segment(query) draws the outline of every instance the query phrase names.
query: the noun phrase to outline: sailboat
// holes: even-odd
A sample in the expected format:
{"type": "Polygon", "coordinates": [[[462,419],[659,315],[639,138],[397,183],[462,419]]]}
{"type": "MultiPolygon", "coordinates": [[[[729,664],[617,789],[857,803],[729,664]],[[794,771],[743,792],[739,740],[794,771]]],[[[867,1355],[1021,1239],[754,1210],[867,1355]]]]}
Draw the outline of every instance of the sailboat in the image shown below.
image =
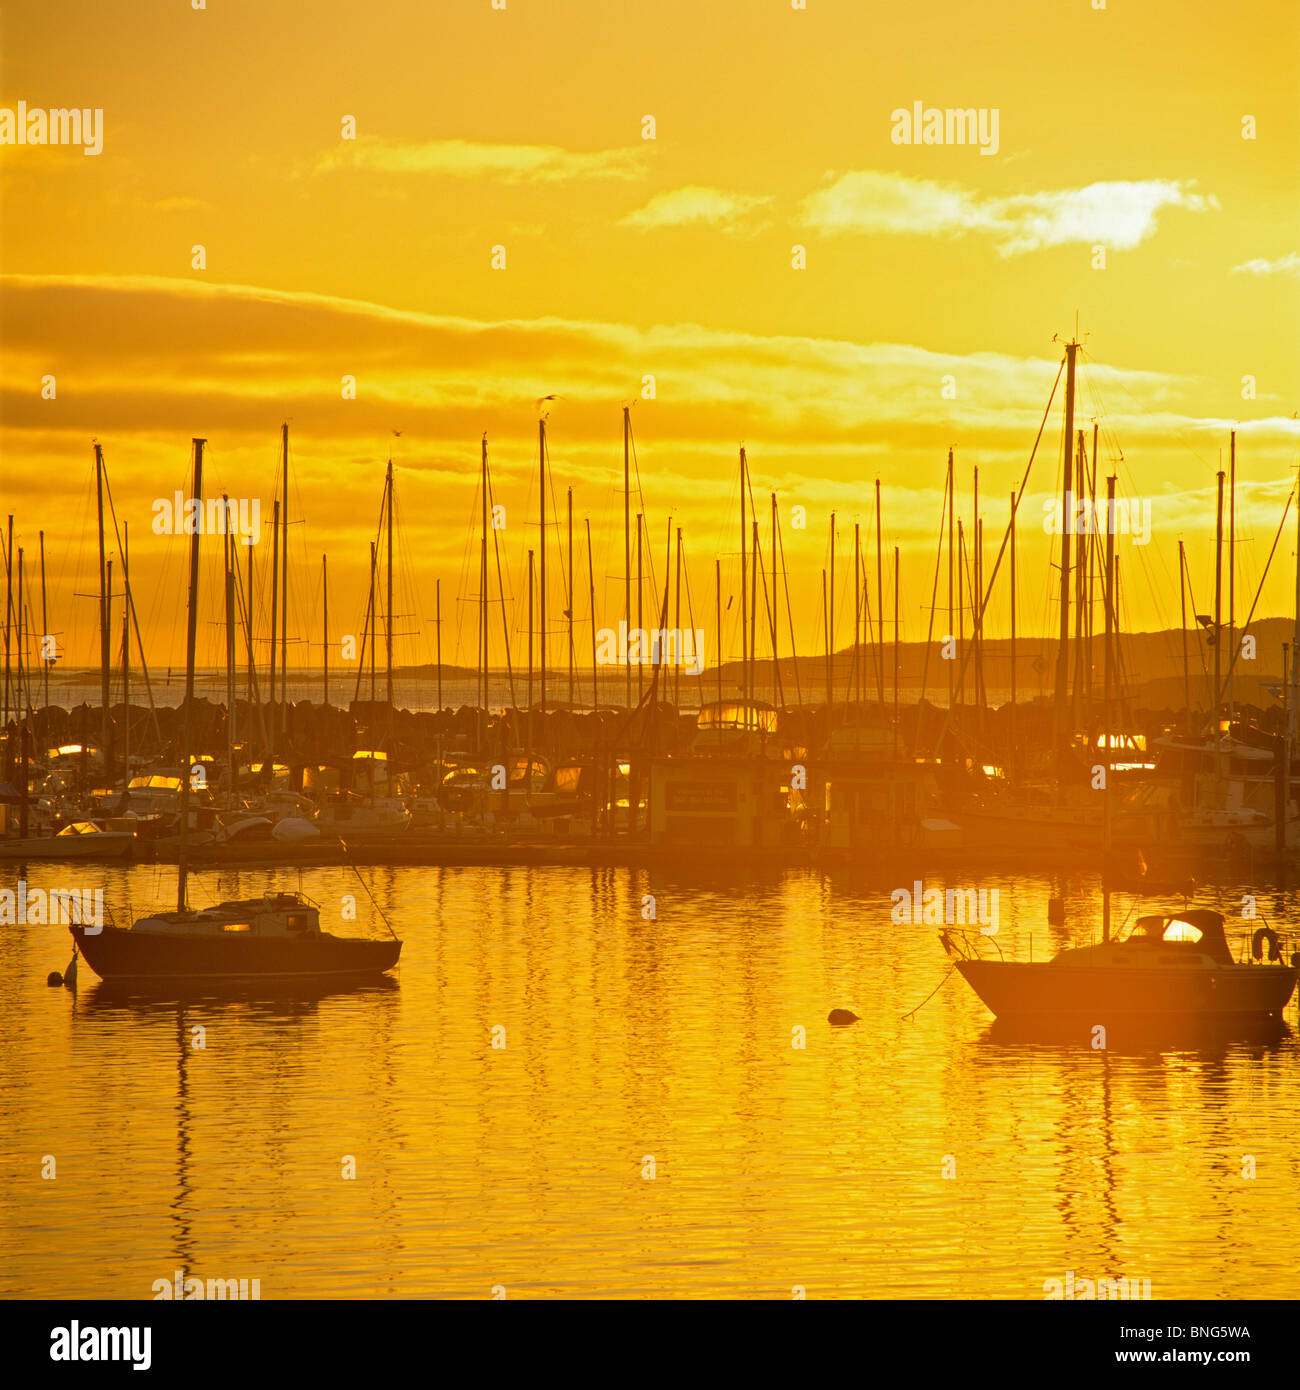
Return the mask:
{"type": "MultiPolygon", "coordinates": [[[[69,926],[77,948],[95,973],[105,980],[224,980],[277,978],[364,977],[382,974],[396,965],[403,945],[393,932],[391,941],[335,936],[320,929],[319,908],[301,893],[269,893],[260,899],[229,901],[196,912],[187,903],[190,724],[194,694],[200,537],[197,529],[191,538],[187,634],[186,692],[183,721],[177,909],[137,918],[131,926],[76,924],[69,926]]],[[[202,498],[203,439],[194,439],[193,497],[202,498]]]]}
{"type": "MultiPolygon", "coordinates": [[[[956,958],[956,969],[998,1019],[1095,1025],[1116,1021],[1261,1020],[1280,1015],[1294,992],[1300,973],[1300,951],[1286,956],[1280,936],[1265,924],[1253,932],[1251,959],[1237,962],[1227,942],[1223,915],[1208,908],[1192,908],[1140,916],[1126,938],[1114,939],[1111,930],[1112,774],[1116,742],[1111,729],[1114,550],[1112,533],[1106,548],[1103,738],[1106,760],[1102,802],[1103,901],[1100,942],[1062,950],[1050,960],[1022,962],[981,956],[975,939],[948,929],[940,934],[945,951],[956,958]]],[[[1114,495],[1115,477],[1108,478],[1108,498],[1114,495]]]]}

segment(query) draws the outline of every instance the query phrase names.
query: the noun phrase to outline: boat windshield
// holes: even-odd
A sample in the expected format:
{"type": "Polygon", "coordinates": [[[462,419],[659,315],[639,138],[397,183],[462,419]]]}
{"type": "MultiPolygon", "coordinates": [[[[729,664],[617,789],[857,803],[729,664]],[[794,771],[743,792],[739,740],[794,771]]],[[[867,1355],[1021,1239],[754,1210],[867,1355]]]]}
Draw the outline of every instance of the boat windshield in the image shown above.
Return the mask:
{"type": "Polygon", "coordinates": [[[1224,934],[1224,920],[1220,914],[1206,909],[1188,909],[1178,914],[1145,916],[1139,919],[1130,938],[1148,942],[1184,943],[1199,945],[1203,952],[1222,964],[1233,964],[1233,959],[1224,934]]]}

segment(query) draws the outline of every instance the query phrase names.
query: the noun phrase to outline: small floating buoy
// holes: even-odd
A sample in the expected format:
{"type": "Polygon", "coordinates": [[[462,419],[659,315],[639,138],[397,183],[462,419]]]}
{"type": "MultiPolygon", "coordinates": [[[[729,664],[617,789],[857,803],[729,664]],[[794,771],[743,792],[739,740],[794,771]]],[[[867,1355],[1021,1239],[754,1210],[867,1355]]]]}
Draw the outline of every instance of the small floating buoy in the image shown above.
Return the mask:
{"type": "Polygon", "coordinates": [[[47,986],[54,988],[63,985],[63,976],[57,971],[51,971],[47,977],[47,986]]]}
{"type": "Polygon", "coordinates": [[[833,1025],[847,1025],[859,1021],[859,1016],[848,1010],[836,1008],[828,1014],[828,1022],[833,1025]]]}

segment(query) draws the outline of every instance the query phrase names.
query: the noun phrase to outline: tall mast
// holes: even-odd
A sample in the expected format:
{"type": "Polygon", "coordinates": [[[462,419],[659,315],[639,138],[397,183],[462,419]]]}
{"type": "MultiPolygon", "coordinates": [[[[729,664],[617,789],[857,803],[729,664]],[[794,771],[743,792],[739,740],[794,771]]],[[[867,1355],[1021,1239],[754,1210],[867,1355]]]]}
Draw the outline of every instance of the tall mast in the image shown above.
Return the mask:
{"type": "Polygon", "coordinates": [[[370,555],[369,604],[370,616],[370,699],[373,704],[376,698],[376,644],[377,614],[375,602],[376,571],[377,561],[377,544],[372,539],[369,543],[370,555]]]}
{"type": "MultiPolygon", "coordinates": [[[[1112,723],[1111,719],[1112,655],[1115,609],[1115,582],[1114,527],[1108,524],[1106,550],[1106,599],[1103,712],[1103,744],[1106,753],[1103,810],[1103,867],[1104,883],[1108,885],[1111,832],[1112,723]]],[[[1110,939],[1110,911],[1109,890],[1107,886],[1103,894],[1103,940],[1110,939]]],[[[1107,478],[1107,517],[1112,516],[1116,477],[1112,475],[1107,478]]]]}
{"type": "MultiPolygon", "coordinates": [[[[7,540],[5,550],[6,572],[6,592],[4,674],[3,713],[3,724],[7,727],[10,704],[11,646],[11,627],[13,612],[12,581],[13,577],[13,515],[9,514],[7,526],[7,540]]],[[[101,622],[102,620],[102,580],[103,562],[101,545],[101,622]]],[[[97,461],[99,456],[99,445],[96,446],[97,461]]]]}
{"type": "Polygon", "coordinates": [[[1228,704],[1229,728],[1235,714],[1234,703],[1234,675],[1237,653],[1237,641],[1235,631],[1235,447],[1236,433],[1235,428],[1230,434],[1229,514],[1228,573],[1229,601],[1228,606],[1229,645],[1228,688],[1227,694],[1228,704]]]}
{"type": "MultiPolygon", "coordinates": [[[[638,513],[636,518],[637,526],[637,539],[636,543],[637,563],[636,591],[637,613],[637,627],[639,631],[643,629],[643,586],[642,582],[643,566],[643,541],[644,519],[643,514],[638,513]]],[[[639,705],[643,692],[643,680],[644,676],[643,665],[644,653],[640,651],[637,666],[637,696],[639,705]]]]}
{"type": "Polygon", "coordinates": [[[488,706],[489,629],[488,620],[488,580],[487,539],[489,520],[489,486],[486,431],[481,438],[481,478],[480,482],[481,502],[480,611],[479,653],[480,683],[479,707],[485,714],[488,706]]]}
{"type": "Polygon", "coordinates": [[[827,571],[823,567],[821,574],[823,621],[823,631],[825,643],[825,684],[828,719],[831,711],[832,694],[831,677],[831,662],[829,632],[827,621],[828,612],[827,595],[827,571]]]}
{"type": "Polygon", "coordinates": [[[592,641],[593,710],[598,710],[598,687],[596,622],[594,572],[590,526],[590,518],[584,518],[588,557],[589,583],[589,599],[591,619],[592,641]]]}
{"type": "Polygon", "coordinates": [[[723,698],[722,677],[723,656],[722,651],[721,565],[721,560],[715,556],[715,640],[717,675],[718,699],[720,704],[723,698]]]}
{"type": "MultiPolygon", "coordinates": [[[[757,592],[759,577],[759,522],[754,518],[751,522],[752,528],[752,538],[751,559],[752,567],[750,593],[751,612],[750,619],[749,669],[747,688],[747,699],[751,702],[755,699],[756,693],[755,663],[756,657],[757,615],[757,592]]],[[[753,711],[746,710],[746,721],[748,725],[753,711]]]]}
{"type": "Polygon", "coordinates": [[[1212,712],[1214,724],[1213,735],[1217,746],[1219,731],[1219,710],[1221,695],[1220,681],[1222,641],[1221,611],[1222,571],[1222,549],[1224,473],[1220,468],[1217,474],[1216,530],[1215,551],[1214,674],[1214,702],[1212,712]]]}
{"type": "Polygon", "coordinates": [[[900,641],[899,608],[900,548],[896,544],[894,550],[894,574],[893,615],[894,638],[893,645],[893,701],[894,751],[897,755],[899,740],[899,647],[900,641]]]}
{"type": "Polygon", "coordinates": [[[130,527],[125,520],[122,524],[122,791],[127,792],[131,789],[131,562],[130,527]]]}
{"type": "Polygon", "coordinates": [[[393,580],[394,478],[391,455],[387,463],[386,483],[387,550],[386,573],[387,597],[386,630],[386,695],[391,721],[394,698],[393,685],[393,631],[394,613],[393,580]]]}
{"type": "Polygon", "coordinates": [[[323,693],[322,708],[328,708],[329,702],[329,644],[327,556],[322,554],[322,661],[323,693]]]}
{"type": "Polygon", "coordinates": [[[778,628],[779,609],[777,579],[778,533],[777,500],[777,493],[771,492],[772,590],[771,629],[774,697],[779,681],[778,628]]]}
{"type": "MultiPolygon", "coordinates": [[[[1180,537],[1179,544],[1180,586],[1180,616],[1184,696],[1184,733],[1189,732],[1190,708],[1190,682],[1187,635],[1186,600],[1186,567],[1184,541],[1180,537]]],[[[1298,569],[1300,569],[1300,556],[1297,557],[1298,569]]]]}
{"type": "Polygon", "coordinates": [[[545,419],[539,421],[539,539],[540,543],[538,613],[540,644],[540,710],[544,715],[546,706],[546,630],[547,626],[546,611],[546,474],[545,419]]]}
{"type": "MultiPolygon", "coordinates": [[[[682,529],[679,525],[676,530],[675,571],[675,625],[679,641],[681,630],[681,576],[682,558],[681,551],[682,529]]],[[[682,658],[680,646],[675,653],[677,660],[674,676],[674,686],[673,701],[675,710],[680,710],[680,675],[682,658]]]]}
{"type": "Polygon", "coordinates": [[[269,720],[268,759],[273,772],[274,762],[274,753],[278,723],[276,715],[276,676],[280,562],[279,554],[280,532],[279,522],[281,507],[280,499],[273,501],[272,550],[272,584],[269,675],[269,720]]]}
{"type": "MultiPolygon", "coordinates": [[[[632,627],[631,592],[630,523],[630,406],[624,405],[623,411],[624,526],[625,590],[625,623],[628,630],[632,627]]],[[[625,703],[631,708],[631,684],[632,678],[631,661],[626,663],[626,682],[625,703]]],[[[571,500],[570,497],[570,568],[572,563],[571,553],[572,549],[571,500]]],[[[572,622],[570,618],[571,680],[572,685],[572,622]]],[[[570,607],[572,612],[572,593],[570,607]]],[[[572,589],[572,577],[569,584],[572,589]]]]}
{"type": "MultiPolygon", "coordinates": [[[[228,496],[223,493],[223,554],[226,654],[226,706],[228,785],[229,800],[234,804],[237,781],[235,755],[236,737],[235,681],[234,554],[234,540],[229,523],[230,516],[228,496]]],[[[124,556],[124,585],[126,581],[125,560],[124,556]]],[[[129,585],[127,585],[128,605],[129,611],[129,585]]]]}
{"type": "MultiPolygon", "coordinates": [[[[1084,631],[1086,554],[1088,543],[1088,531],[1079,537],[1074,572],[1075,606],[1075,670],[1072,691],[1072,723],[1075,728],[1079,728],[1082,703],[1082,690],[1084,678],[1084,631]]],[[[1084,448],[1084,431],[1080,428],[1076,433],[1076,475],[1079,492],[1083,495],[1086,485],[1086,470],[1084,448]]]]}
{"type": "MultiPolygon", "coordinates": [[[[1295,598],[1293,618],[1293,638],[1291,646],[1291,670],[1289,676],[1291,687],[1291,695],[1288,708],[1288,746],[1293,749],[1296,743],[1297,721],[1300,710],[1300,504],[1297,505],[1297,513],[1295,598]]],[[[1290,790],[1288,785],[1287,795],[1289,799],[1290,790]]]]}
{"type": "Polygon", "coordinates": [[[1016,707],[1017,685],[1016,647],[1017,627],[1016,544],[1017,494],[1013,489],[1010,495],[1009,547],[1010,627],[1010,724],[1008,744],[1009,750],[1009,764],[1014,764],[1016,747],[1016,707]]]}
{"type": "Polygon", "coordinates": [[[441,582],[438,578],[435,583],[436,656],[437,690],[437,701],[439,712],[443,707],[442,672],[441,615],[441,601],[440,596],[441,582]]]}
{"type": "MultiPolygon", "coordinates": [[[[833,700],[834,676],[834,630],[836,534],[835,529],[836,514],[833,510],[830,515],[829,558],[829,597],[824,591],[825,613],[825,628],[827,648],[827,701],[829,714],[833,700]]],[[[826,579],[823,575],[823,584],[825,590],[826,579]]]]}
{"type": "Polygon", "coordinates": [[[44,530],[39,532],[39,542],[41,585],[42,643],[43,687],[43,706],[49,708],[49,670],[53,660],[44,655],[44,645],[49,632],[47,609],[46,576],[44,541],[44,530]]]}
{"type": "MultiPolygon", "coordinates": [[[[572,485],[566,491],[567,550],[567,597],[568,691],[568,704],[571,711],[574,703],[575,663],[573,624],[575,603],[573,559],[573,530],[572,485]]],[[[626,576],[625,595],[628,606],[626,626],[630,629],[630,573],[626,576]]],[[[627,702],[630,707],[631,667],[627,663],[627,702]]],[[[628,547],[626,505],[625,507],[625,561],[628,547]]]]}
{"type": "MultiPolygon", "coordinates": [[[[948,523],[948,561],[947,588],[948,626],[947,635],[950,642],[955,633],[954,604],[954,572],[955,552],[954,543],[955,481],[953,448],[949,448],[945,488],[948,523]]],[[[948,666],[948,706],[950,712],[953,707],[955,694],[955,662],[949,661],[948,666]]]]}
{"type": "Polygon", "coordinates": [[[1073,465],[1076,361],[1079,344],[1076,340],[1065,345],[1067,374],[1065,400],[1060,583],[1059,590],[1059,622],[1056,682],[1054,705],[1054,731],[1056,747],[1058,782],[1064,769],[1065,750],[1068,733],[1067,703],[1069,694],[1070,587],[1071,577],[1071,497],[1073,490],[1073,465]]]}
{"type": "MultiPolygon", "coordinates": [[[[200,546],[200,527],[196,525],[191,537],[188,590],[185,699],[183,708],[181,750],[180,830],[178,861],[177,912],[186,912],[186,893],[188,862],[188,817],[192,771],[190,764],[190,742],[194,693],[200,546]]],[[[194,438],[193,496],[198,507],[202,508],[202,467],[204,439],[194,438]]]]}
{"type": "Polygon", "coordinates": [[[288,423],[282,424],[282,495],[281,518],[282,527],[281,556],[281,694],[280,723],[281,733],[287,735],[288,722],[287,671],[289,507],[288,491],[289,438],[288,423]]]}
{"type": "Polygon", "coordinates": [[[878,601],[877,606],[877,661],[879,702],[883,708],[885,701],[884,672],[884,631],[882,526],[881,503],[881,480],[876,477],[875,484],[876,518],[877,584],[878,601]]]}
{"type": "Polygon", "coordinates": [[[862,584],[860,542],[860,524],[855,521],[854,528],[854,572],[855,576],[854,591],[854,634],[849,695],[854,702],[860,704],[862,681],[860,664],[862,652],[861,636],[862,630],[862,584]]]}
{"type": "Polygon", "coordinates": [[[19,759],[20,787],[19,832],[20,838],[26,839],[29,828],[29,762],[28,755],[29,727],[27,703],[23,700],[23,678],[25,638],[24,634],[23,579],[23,548],[18,549],[17,614],[17,654],[18,670],[17,675],[16,708],[20,715],[19,728],[19,759]]]}
{"type": "MultiPolygon", "coordinates": [[[[741,660],[742,682],[747,681],[748,661],[748,615],[747,590],[748,576],[747,569],[746,484],[747,467],[745,447],[741,446],[740,451],[740,559],[741,581],[741,625],[742,645],[741,660]]],[[[749,692],[745,689],[746,697],[749,692]]]]}
{"type": "MultiPolygon", "coordinates": [[[[110,662],[109,613],[107,587],[107,565],[105,547],[104,506],[104,469],[102,448],[98,443],[94,445],[96,464],[97,504],[100,598],[101,690],[102,736],[105,782],[112,781],[112,759],[109,682],[110,662]]],[[[10,522],[10,554],[12,557],[12,516],[10,522]]],[[[8,634],[5,642],[8,648],[8,634]]]]}

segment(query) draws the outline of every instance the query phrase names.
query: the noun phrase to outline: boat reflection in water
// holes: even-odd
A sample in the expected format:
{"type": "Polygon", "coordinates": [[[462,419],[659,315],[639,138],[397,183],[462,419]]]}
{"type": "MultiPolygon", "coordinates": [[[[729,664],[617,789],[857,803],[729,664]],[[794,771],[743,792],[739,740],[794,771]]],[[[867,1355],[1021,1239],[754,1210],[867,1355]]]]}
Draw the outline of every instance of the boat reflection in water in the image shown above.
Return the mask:
{"type": "Polygon", "coordinates": [[[1294,991],[1299,973],[1295,964],[1283,964],[1284,953],[1278,935],[1266,926],[1254,932],[1251,960],[1235,961],[1225,937],[1223,915],[1212,910],[1188,908],[1175,913],[1140,916],[1128,937],[1061,951],[1048,962],[1020,962],[979,957],[977,941],[991,941],[948,930],[940,934],[946,950],[956,957],[956,968],[998,1020],[1058,1029],[1120,1024],[1254,1023],[1278,1019],[1294,991]]]}

